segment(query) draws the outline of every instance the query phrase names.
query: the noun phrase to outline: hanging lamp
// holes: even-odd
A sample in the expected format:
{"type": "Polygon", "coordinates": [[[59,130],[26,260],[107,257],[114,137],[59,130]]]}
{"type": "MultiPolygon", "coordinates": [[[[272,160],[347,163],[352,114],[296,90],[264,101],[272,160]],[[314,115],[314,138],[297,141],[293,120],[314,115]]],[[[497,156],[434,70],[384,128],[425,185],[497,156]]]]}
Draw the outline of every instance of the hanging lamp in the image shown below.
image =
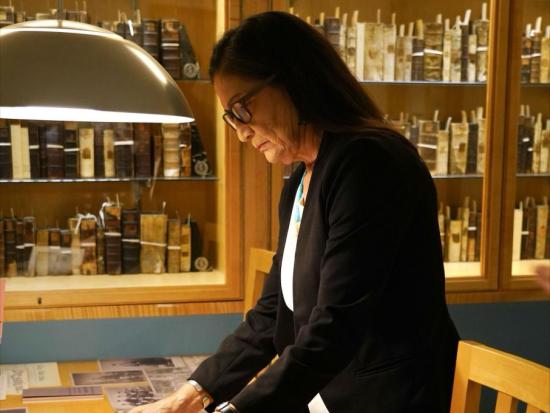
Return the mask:
{"type": "MultiPolygon", "coordinates": [[[[141,47],[109,31],[88,24],[58,19],[32,21],[11,25],[0,29],[0,118],[65,121],[172,123],[183,123],[193,121],[193,116],[188,103],[177,84],[161,65],[141,47]]],[[[62,1],[58,1],[58,17],[63,10],[62,1]]]]}

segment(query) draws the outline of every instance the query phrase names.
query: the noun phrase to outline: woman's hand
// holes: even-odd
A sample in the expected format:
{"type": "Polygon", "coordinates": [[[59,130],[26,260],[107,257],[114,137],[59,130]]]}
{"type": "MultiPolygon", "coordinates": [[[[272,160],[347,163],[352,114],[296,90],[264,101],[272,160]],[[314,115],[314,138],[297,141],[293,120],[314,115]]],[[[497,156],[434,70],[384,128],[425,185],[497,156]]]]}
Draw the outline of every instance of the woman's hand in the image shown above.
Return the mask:
{"type": "Polygon", "coordinates": [[[202,398],[200,394],[192,385],[186,383],[176,392],[168,397],[151,404],[139,406],[129,411],[128,413],[199,413],[203,408],[202,398]]]}

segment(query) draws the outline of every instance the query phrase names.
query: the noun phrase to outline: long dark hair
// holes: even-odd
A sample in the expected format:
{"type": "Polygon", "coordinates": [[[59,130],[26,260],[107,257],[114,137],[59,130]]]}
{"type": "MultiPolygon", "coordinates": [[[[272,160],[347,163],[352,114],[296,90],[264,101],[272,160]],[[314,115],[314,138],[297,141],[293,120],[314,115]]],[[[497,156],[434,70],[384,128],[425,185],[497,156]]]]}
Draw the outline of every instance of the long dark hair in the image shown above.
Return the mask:
{"type": "Polygon", "coordinates": [[[211,80],[217,74],[222,73],[260,80],[275,75],[274,85],[282,86],[289,95],[297,110],[299,119],[331,133],[349,133],[366,131],[376,129],[380,133],[395,133],[390,125],[386,124],[381,111],[360,85],[329,41],[308,24],[297,17],[283,12],[266,12],[249,17],[237,27],[226,32],[213,48],[209,71],[211,80]]]}

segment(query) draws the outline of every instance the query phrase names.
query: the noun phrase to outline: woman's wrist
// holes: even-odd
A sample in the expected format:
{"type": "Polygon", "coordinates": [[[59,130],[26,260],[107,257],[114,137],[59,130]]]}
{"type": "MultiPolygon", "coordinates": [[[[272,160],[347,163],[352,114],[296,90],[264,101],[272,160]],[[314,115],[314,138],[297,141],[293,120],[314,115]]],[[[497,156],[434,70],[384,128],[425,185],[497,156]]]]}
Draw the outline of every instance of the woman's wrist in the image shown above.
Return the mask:
{"type": "Polygon", "coordinates": [[[213,402],[213,399],[209,394],[199,383],[194,380],[188,380],[187,379],[186,384],[193,388],[195,396],[198,402],[202,404],[203,408],[205,408],[213,402]]]}

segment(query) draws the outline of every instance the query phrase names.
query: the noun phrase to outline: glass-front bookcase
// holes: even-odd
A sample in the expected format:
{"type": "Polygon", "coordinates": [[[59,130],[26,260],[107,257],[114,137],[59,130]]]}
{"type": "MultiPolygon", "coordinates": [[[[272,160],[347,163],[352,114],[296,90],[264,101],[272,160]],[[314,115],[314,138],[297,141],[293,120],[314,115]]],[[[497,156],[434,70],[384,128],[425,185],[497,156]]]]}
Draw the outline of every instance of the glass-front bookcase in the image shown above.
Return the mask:
{"type": "MultiPolygon", "coordinates": [[[[6,321],[72,318],[153,315],[238,311],[241,294],[240,198],[230,171],[239,167],[231,153],[236,142],[228,139],[208,72],[208,61],[213,45],[226,28],[226,4],[222,1],[89,0],[64,2],[63,18],[100,26],[138,44],[151,54],[171,74],[186,97],[195,116],[195,123],[183,125],[53,123],[0,119],[0,198],[2,247],[1,276],[6,277],[6,321]]],[[[15,22],[56,17],[56,11],[48,8],[48,2],[30,0],[9,6],[0,2],[0,28],[15,22]]]]}

